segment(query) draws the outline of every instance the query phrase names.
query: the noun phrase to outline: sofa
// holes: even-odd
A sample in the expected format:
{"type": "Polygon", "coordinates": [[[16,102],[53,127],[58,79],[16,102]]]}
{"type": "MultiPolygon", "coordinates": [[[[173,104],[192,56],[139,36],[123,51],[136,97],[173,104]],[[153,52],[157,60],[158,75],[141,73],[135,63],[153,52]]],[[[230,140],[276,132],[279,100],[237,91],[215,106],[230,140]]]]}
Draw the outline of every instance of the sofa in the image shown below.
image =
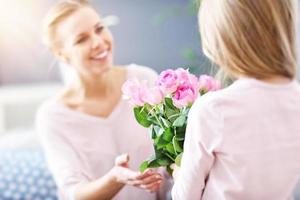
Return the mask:
{"type": "MultiPolygon", "coordinates": [[[[0,200],[58,200],[57,195],[57,188],[53,179],[47,168],[44,156],[35,135],[32,131],[22,131],[22,133],[13,133],[0,137],[0,200]]],[[[300,200],[300,181],[294,192],[294,200],[300,200]]]]}
{"type": "Polygon", "coordinates": [[[57,189],[54,181],[48,169],[40,146],[36,140],[34,135],[29,133],[19,133],[2,136],[0,139],[0,200],[57,200],[57,189]]]}

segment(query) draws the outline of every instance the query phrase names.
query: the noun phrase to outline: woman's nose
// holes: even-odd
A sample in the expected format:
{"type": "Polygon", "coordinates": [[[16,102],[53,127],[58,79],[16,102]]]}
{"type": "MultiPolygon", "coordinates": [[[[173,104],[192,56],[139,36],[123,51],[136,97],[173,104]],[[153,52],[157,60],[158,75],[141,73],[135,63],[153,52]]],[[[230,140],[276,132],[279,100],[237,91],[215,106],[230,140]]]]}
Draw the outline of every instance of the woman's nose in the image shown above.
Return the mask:
{"type": "Polygon", "coordinates": [[[100,47],[104,44],[104,40],[101,36],[97,35],[93,35],[92,44],[92,48],[95,49],[99,48],[100,47]]]}

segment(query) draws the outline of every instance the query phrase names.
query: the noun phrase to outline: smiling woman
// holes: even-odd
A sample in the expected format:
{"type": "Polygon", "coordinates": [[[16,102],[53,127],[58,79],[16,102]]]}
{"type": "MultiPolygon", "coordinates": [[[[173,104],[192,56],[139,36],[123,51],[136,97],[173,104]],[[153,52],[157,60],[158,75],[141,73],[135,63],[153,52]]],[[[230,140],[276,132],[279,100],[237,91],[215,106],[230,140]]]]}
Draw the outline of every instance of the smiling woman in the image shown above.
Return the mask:
{"type": "Polygon", "coordinates": [[[156,194],[147,192],[157,192],[162,184],[162,175],[152,170],[141,173],[137,171],[139,164],[148,154],[152,148],[146,134],[142,134],[148,130],[139,127],[135,122],[133,114],[130,109],[121,97],[121,87],[126,80],[130,78],[147,79],[150,83],[156,79],[156,73],[149,68],[135,65],[119,66],[113,63],[113,37],[110,31],[105,25],[104,21],[88,2],[84,1],[66,0],[54,5],[47,15],[44,28],[45,43],[58,59],[66,64],[75,71],[77,76],[56,95],[41,106],[37,116],[37,127],[51,171],[56,181],[62,199],[139,199],[152,200],[156,199],[156,194]],[[132,168],[129,168],[129,154],[132,161],[132,168]],[[134,139],[135,143],[129,143],[134,139]]]}

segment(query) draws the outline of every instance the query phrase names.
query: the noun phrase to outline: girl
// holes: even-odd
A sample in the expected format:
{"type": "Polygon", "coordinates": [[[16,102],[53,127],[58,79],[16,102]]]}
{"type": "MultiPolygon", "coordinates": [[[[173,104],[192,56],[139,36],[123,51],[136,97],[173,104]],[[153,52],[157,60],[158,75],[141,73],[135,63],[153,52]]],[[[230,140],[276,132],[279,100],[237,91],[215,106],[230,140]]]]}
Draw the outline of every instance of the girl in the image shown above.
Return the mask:
{"type": "Polygon", "coordinates": [[[300,87],[296,80],[296,18],[297,0],[203,0],[199,13],[201,35],[204,53],[223,70],[236,80],[231,86],[223,90],[200,97],[193,106],[190,112],[184,147],[184,152],[180,169],[175,169],[175,184],[172,191],[173,200],[189,200],[198,199],[221,200],[248,200],[284,200],[292,198],[292,193],[300,174],[300,127],[299,123],[300,115],[300,87]]]}

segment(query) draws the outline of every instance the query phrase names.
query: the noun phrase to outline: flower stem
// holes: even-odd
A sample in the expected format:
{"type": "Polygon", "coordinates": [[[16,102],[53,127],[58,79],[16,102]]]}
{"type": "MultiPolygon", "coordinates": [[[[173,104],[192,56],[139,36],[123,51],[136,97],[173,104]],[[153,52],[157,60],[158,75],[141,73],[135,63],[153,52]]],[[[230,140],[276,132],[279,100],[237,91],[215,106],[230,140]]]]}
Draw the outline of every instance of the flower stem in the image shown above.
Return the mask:
{"type": "Polygon", "coordinates": [[[165,128],[161,122],[156,114],[156,108],[158,107],[154,106],[153,109],[152,109],[148,112],[151,113],[155,118],[162,129],[165,130],[165,128]]]}
{"type": "Polygon", "coordinates": [[[175,161],[175,159],[167,153],[165,153],[166,156],[170,158],[174,163],[175,161]]]}

